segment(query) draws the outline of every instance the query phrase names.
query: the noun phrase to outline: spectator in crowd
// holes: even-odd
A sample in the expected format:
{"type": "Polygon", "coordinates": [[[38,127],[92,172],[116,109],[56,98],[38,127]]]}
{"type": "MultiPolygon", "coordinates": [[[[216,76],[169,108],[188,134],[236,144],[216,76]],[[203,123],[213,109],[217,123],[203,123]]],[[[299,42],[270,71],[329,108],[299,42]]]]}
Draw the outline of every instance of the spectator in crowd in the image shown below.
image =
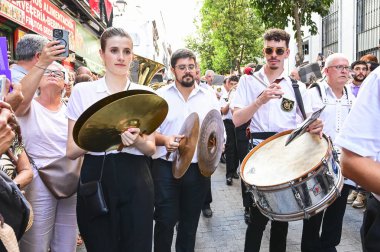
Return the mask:
{"type": "Polygon", "coordinates": [[[290,76],[290,77],[298,81],[301,81],[301,79],[299,75],[299,71],[298,68],[295,68],[291,71],[290,76]]]}
{"type": "Polygon", "coordinates": [[[16,55],[17,63],[13,65],[11,69],[12,77],[12,83],[19,83],[25,76],[35,65],[39,60],[40,55],[44,47],[49,41],[48,39],[40,35],[34,34],[27,34],[21,38],[18,42],[16,46],[16,55]]]}
{"type": "Polygon", "coordinates": [[[72,90],[75,80],[75,72],[67,71],[67,78],[65,78],[65,86],[63,94],[63,99],[66,103],[67,102],[71,94],[72,90]]]}
{"type": "Polygon", "coordinates": [[[0,154],[5,153],[11,145],[13,142],[15,135],[14,131],[12,129],[11,125],[9,124],[13,115],[10,105],[3,101],[0,101],[0,140],[1,138],[0,145],[0,154]]]}
{"type": "Polygon", "coordinates": [[[232,110],[230,107],[231,99],[235,91],[238,80],[239,80],[237,76],[231,76],[225,79],[226,83],[224,86],[227,92],[222,96],[220,100],[221,112],[225,129],[226,135],[225,151],[226,165],[226,185],[232,185],[234,176],[238,178],[236,172],[239,162],[237,151],[236,142],[235,127],[232,121],[232,110]]]}
{"type": "Polygon", "coordinates": [[[91,71],[88,67],[84,66],[81,66],[77,68],[76,73],[77,76],[83,74],[87,74],[91,76],[93,75],[91,71]]]}
{"type": "Polygon", "coordinates": [[[67,127],[66,107],[61,100],[67,70],[54,60],[61,61],[66,58],[59,56],[64,50],[64,45],[59,45],[59,41],[51,41],[45,45],[35,64],[21,81],[24,100],[16,111],[22,129],[28,129],[23,131],[23,138],[25,142],[25,148],[32,160],[34,178],[25,193],[33,208],[34,214],[33,224],[31,228],[23,237],[20,243],[21,251],[75,251],[77,230],[76,219],[76,195],[63,199],[56,199],[42,181],[36,170],[66,155],[67,127]],[[34,97],[37,89],[41,90],[39,96],[34,97]]]}
{"type": "MultiPolygon", "coordinates": [[[[363,82],[367,76],[369,72],[368,64],[364,61],[360,60],[356,61],[351,64],[352,78],[353,78],[352,82],[348,84],[348,87],[351,91],[356,98],[361,87],[363,82]]],[[[357,208],[361,208],[365,207],[366,198],[366,194],[364,190],[360,188],[358,189],[353,189],[349,195],[347,200],[347,204],[352,204],[353,207],[357,208]]]]}
{"type": "Polygon", "coordinates": [[[211,86],[212,86],[212,81],[213,83],[215,72],[212,70],[206,70],[205,74],[205,78],[208,85],[211,86]]]}
{"type": "MultiPolygon", "coordinates": [[[[6,152],[0,152],[0,169],[8,175],[15,183],[21,190],[33,180],[33,174],[32,169],[25,151],[23,145],[22,140],[21,131],[14,115],[13,114],[10,121],[7,121],[13,130],[12,133],[16,133],[16,137],[11,146],[6,152]]],[[[11,81],[7,80],[6,84],[4,101],[12,105],[12,115],[14,110],[18,107],[23,100],[23,97],[21,93],[21,85],[17,85],[18,91],[14,90],[10,93],[9,92],[11,85],[11,81]]],[[[8,109],[0,107],[0,109],[5,111],[8,109]]],[[[11,136],[14,134],[8,134],[11,136]]],[[[3,139],[2,135],[0,139],[3,139]]],[[[4,139],[8,137],[4,136],[4,139]]],[[[16,85],[13,85],[14,88],[16,85]]]]}
{"type": "Polygon", "coordinates": [[[91,76],[87,74],[79,74],[81,75],[77,75],[75,79],[74,85],[75,85],[81,82],[86,82],[93,81],[92,76],[91,76]]]}
{"type": "Polygon", "coordinates": [[[367,54],[363,56],[359,59],[362,61],[363,61],[367,62],[368,68],[368,72],[369,70],[368,74],[379,66],[379,64],[378,60],[376,56],[372,54],[367,54]]]}

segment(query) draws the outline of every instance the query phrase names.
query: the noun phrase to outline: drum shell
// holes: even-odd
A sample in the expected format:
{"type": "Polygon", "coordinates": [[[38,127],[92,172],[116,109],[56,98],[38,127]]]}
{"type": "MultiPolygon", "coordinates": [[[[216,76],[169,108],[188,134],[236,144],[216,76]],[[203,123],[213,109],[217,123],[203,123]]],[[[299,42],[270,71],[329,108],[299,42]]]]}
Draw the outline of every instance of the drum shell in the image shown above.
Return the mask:
{"type": "Polygon", "coordinates": [[[331,157],[327,160],[322,162],[321,166],[305,178],[298,181],[292,181],[287,185],[281,185],[273,187],[256,187],[249,185],[248,186],[260,211],[270,219],[281,221],[293,221],[311,217],[326,208],[339,196],[343,186],[343,178],[339,167],[333,158],[331,157]],[[336,172],[334,172],[333,166],[336,166],[336,172]]]}
{"type": "MultiPolygon", "coordinates": [[[[296,178],[285,183],[269,186],[257,186],[248,184],[243,175],[242,177],[250,191],[258,208],[264,215],[273,220],[282,221],[291,221],[307,219],[328,207],[340,194],[343,184],[343,177],[339,165],[332,154],[331,142],[324,136],[329,146],[325,156],[321,158],[320,163],[306,174],[298,178],[296,178]]],[[[244,165],[248,162],[243,162],[241,174],[244,174],[244,165]]],[[[267,140],[275,139],[276,135],[267,140]]],[[[284,135],[284,132],[279,134],[284,135]]],[[[246,158],[249,158],[249,153],[246,158]]]]}

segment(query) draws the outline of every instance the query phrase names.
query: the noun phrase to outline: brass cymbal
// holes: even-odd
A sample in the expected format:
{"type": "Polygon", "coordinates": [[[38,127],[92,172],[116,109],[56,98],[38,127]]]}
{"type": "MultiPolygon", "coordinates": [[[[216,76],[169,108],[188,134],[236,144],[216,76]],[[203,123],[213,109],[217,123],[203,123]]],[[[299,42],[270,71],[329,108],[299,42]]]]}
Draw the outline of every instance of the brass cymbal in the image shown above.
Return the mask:
{"type": "Polygon", "coordinates": [[[174,178],[180,179],[186,172],[190,165],[195,152],[195,149],[197,144],[199,133],[199,118],[198,113],[194,112],[188,116],[183,124],[181,129],[178,135],[184,135],[184,136],[179,143],[178,149],[174,153],[172,167],[172,171],[174,178]]]}
{"type": "Polygon", "coordinates": [[[224,134],[224,127],[221,115],[219,111],[213,108],[206,116],[203,121],[201,126],[197,152],[198,156],[198,163],[200,171],[204,176],[208,177],[212,175],[215,171],[217,167],[222,153],[224,134]]]}
{"type": "Polygon", "coordinates": [[[168,104],[164,99],[152,92],[144,90],[130,90],[117,93],[106,97],[98,101],[91,106],[79,117],[74,126],[73,133],[74,140],[78,146],[87,151],[100,152],[117,149],[121,142],[120,134],[130,127],[136,127],[140,128],[142,134],[150,134],[155,131],[165,118],[168,112],[168,104]]]}

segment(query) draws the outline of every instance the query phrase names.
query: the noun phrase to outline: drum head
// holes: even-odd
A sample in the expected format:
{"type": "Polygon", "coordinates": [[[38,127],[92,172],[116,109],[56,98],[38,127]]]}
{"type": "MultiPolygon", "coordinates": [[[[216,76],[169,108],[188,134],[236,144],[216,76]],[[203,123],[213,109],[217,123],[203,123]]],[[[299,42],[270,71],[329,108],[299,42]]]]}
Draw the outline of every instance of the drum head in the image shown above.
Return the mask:
{"type": "Polygon", "coordinates": [[[274,186],[286,183],[303,177],[318,167],[324,157],[328,155],[329,147],[329,142],[325,136],[321,139],[316,134],[305,133],[290,143],[289,145],[285,146],[285,142],[291,131],[285,131],[274,136],[264,141],[253,149],[244,159],[241,172],[243,180],[250,185],[265,187],[266,186],[274,186]]]}

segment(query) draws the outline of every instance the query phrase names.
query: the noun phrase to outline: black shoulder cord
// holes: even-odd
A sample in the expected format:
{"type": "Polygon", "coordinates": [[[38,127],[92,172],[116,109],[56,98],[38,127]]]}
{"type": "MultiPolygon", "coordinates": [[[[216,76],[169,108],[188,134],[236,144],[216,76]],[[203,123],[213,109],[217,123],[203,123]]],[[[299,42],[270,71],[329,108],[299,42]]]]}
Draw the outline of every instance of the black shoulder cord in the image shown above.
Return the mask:
{"type": "Polygon", "coordinates": [[[296,79],[290,78],[292,82],[292,85],[294,90],[297,103],[302,115],[304,120],[306,119],[306,115],[305,111],[302,97],[299,88],[299,86],[296,79]]]}

